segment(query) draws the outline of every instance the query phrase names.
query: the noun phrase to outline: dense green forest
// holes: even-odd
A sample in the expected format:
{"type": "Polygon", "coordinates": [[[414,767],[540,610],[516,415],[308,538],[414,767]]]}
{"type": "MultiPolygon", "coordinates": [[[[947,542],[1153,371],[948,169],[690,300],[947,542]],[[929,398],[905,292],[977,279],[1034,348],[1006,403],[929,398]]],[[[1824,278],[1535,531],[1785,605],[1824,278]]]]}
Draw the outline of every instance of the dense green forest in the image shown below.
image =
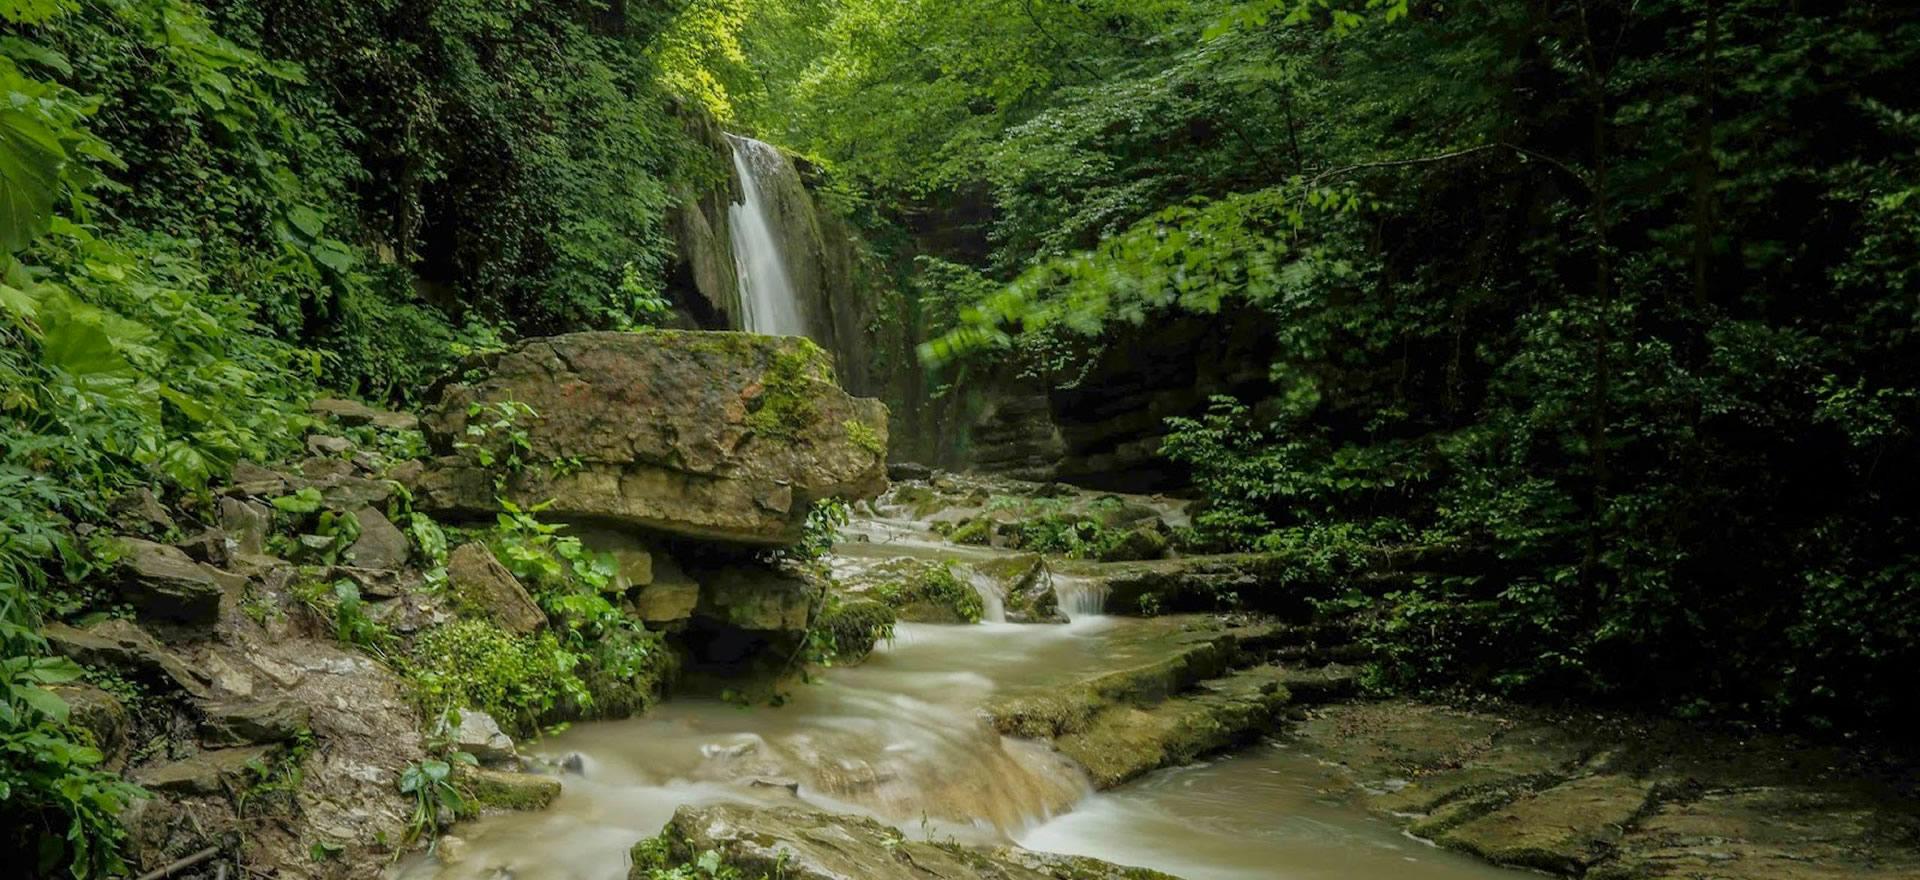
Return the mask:
{"type": "Polygon", "coordinates": [[[113,866],[114,813],[133,793],[66,724],[66,708],[43,689],[79,672],[46,656],[36,625],[99,608],[88,530],[128,488],[192,498],[240,462],[292,455],[321,390],[409,406],[465,356],[533,335],[658,324],[672,305],[670,211],[726,172],[688,133],[702,115],[805,156],[825,202],[861,230],[895,286],[885,320],[919,347],[890,368],[948,386],[996,366],[1071,388],[1114,331],[1174,320],[1257,325],[1271,355],[1266,394],[1178,417],[1162,455],[1188,468],[1202,511],[1178,541],[1189,550],[1281,552],[1317,601],[1367,606],[1379,689],[1470,687],[1536,699],[1616,702],[1657,711],[1843,732],[1897,729],[1915,717],[1905,677],[1920,658],[1920,439],[1920,12],[1900,3],[1788,4],[1735,0],[1404,2],[1317,0],[436,0],[0,0],[0,654],[0,788],[11,824],[45,829],[43,859],[89,877],[113,866]],[[1419,578],[1381,597],[1346,591],[1347,579],[1384,548],[1423,548],[1475,560],[1474,573],[1419,578]]]}

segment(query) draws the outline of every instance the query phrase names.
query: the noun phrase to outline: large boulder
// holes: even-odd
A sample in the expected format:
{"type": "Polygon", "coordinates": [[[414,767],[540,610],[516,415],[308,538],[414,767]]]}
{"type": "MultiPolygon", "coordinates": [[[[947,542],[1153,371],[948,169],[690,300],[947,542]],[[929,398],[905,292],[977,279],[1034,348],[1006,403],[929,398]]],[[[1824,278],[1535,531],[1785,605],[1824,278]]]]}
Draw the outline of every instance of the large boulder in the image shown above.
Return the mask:
{"type": "Polygon", "coordinates": [[[830,358],[807,339],[724,332],[654,331],[645,333],[591,332],[532,340],[499,357],[481,380],[450,386],[424,423],[430,441],[442,456],[413,486],[417,505],[431,511],[484,515],[497,509],[496,477],[504,479],[505,496],[523,507],[550,501],[549,516],[750,545],[775,546],[797,542],[812,501],[834,497],[855,500],[876,497],[885,487],[887,413],[881,402],[852,397],[835,385],[830,358]],[[522,431],[527,449],[515,451],[508,446],[522,431]],[[513,455],[522,465],[503,465],[513,455]]]}

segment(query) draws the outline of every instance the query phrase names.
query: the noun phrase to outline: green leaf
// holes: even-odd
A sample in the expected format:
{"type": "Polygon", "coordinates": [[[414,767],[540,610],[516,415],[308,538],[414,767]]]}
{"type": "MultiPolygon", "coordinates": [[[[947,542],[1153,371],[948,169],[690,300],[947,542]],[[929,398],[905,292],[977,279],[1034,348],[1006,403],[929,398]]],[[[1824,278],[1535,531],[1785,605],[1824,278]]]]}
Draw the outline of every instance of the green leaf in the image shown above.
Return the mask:
{"type": "Polygon", "coordinates": [[[13,694],[36,711],[50,718],[57,723],[63,723],[68,719],[69,707],[65,700],[46,690],[36,687],[29,686],[16,689],[13,694]]]}
{"type": "Polygon", "coordinates": [[[61,187],[61,170],[69,158],[58,137],[35,115],[17,107],[0,108],[0,247],[9,252],[22,250],[49,226],[55,201],[61,187]]]}
{"type": "Polygon", "coordinates": [[[311,251],[313,257],[316,261],[338,273],[344,274],[351,270],[357,262],[356,257],[347,245],[334,239],[320,239],[313,247],[311,251]]]}
{"type": "Polygon", "coordinates": [[[296,205],[287,212],[287,219],[293,226],[310,239],[318,239],[324,228],[324,219],[318,212],[311,208],[303,205],[296,205]]]}

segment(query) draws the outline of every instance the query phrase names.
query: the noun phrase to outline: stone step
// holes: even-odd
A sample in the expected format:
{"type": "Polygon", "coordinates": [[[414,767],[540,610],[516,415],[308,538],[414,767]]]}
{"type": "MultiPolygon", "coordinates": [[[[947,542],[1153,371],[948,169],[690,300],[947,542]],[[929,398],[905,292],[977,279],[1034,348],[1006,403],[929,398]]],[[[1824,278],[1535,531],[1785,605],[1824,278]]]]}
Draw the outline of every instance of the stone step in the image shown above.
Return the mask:
{"type": "Polygon", "coordinates": [[[1195,689],[1148,706],[1113,704],[1096,711],[1080,729],[1055,738],[1055,747],[1086,769],[1096,788],[1108,789],[1161,767],[1180,765],[1256,738],[1272,729],[1290,696],[1283,684],[1287,672],[1276,667],[1262,666],[1201,682],[1195,689]]]}
{"type": "Polygon", "coordinates": [[[1127,634],[1116,638],[1108,648],[1109,670],[1056,682],[1043,682],[1008,692],[987,706],[986,714],[1003,734],[1050,739],[1079,728],[1097,711],[1112,704],[1151,705],[1183,692],[1208,679],[1218,677],[1245,658],[1243,644],[1266,638],[1271,628],[1266,626],[1231,628],[1206,627],[1201,619],[1170,617],[1141,622],[1127,634]]]}

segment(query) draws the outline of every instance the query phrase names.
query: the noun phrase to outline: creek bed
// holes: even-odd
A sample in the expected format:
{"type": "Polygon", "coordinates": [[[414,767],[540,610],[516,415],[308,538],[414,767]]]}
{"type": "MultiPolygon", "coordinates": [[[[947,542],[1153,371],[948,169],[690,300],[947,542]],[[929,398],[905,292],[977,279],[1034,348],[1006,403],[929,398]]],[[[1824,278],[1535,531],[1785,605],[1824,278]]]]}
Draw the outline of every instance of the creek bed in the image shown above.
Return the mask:
{"type": "Polygon", "coordinates": [[[997,690],[1053,682],[1077,669],[1097,669],[1102,658],[1152,622],[1094,616],[1055,626],[901,624],[895,641],[858,667],[830,670],[816,684],[795,686],[785,707],[746,709],[713,699],[675,699],[637,719],[580,724],[525,749],[555,763],[577,754],[583,772],[566,775],[564,792],[547,812],[490,816],[454,830],[466,842],[458,865],[422,859],[398,873],[407,878],[624,879],[628,847],[659,830],[681,804],[737,803],[808,806],[871,816],[913,835],[971,843],[1010,843],[1155,868],[1192,880],[1349,878],[1353,880],[1460,880],[1517,875],[1428,847],[1318,790],[1313,762],[1272,745],[1196,766],[1164,770],[1110,792],[1095,794],[1081,773],[1043,744],[1000,737],[980,721],[979,708],[997,690]]]}

